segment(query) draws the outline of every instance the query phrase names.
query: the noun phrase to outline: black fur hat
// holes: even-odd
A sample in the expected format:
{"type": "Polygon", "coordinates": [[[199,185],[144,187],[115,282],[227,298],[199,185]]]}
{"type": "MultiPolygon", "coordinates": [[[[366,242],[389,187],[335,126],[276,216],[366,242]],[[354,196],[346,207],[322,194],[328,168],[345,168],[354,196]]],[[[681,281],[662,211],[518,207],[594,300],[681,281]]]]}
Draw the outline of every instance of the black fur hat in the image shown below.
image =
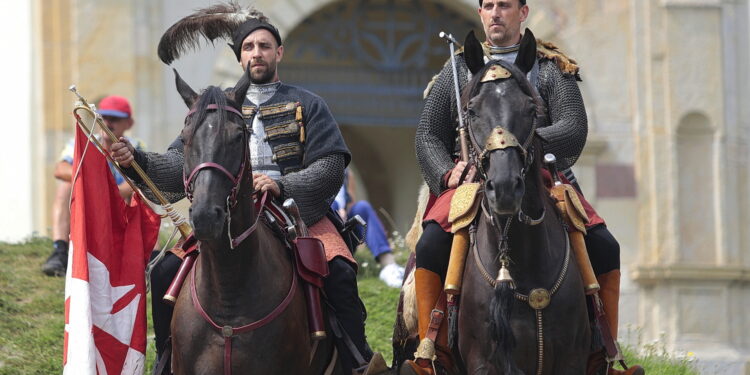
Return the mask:
{"type": "Polygon", "coordinates": [[[234,1],[228,3],[218,4],[198,10],[175,23],[162,35],[158,47],[158,56],[166,64],[170,64],[188,50],[194,50],[199,47],[201,37],[206,40],[212,42],[220,38],[233,41],[229,45],[235,53],[239,62],[242,42],[247,35],[260,28],[269,30],[281,46],[281,38],[278,31],[260,11],[250,7],[244,8],[234,1]]]}

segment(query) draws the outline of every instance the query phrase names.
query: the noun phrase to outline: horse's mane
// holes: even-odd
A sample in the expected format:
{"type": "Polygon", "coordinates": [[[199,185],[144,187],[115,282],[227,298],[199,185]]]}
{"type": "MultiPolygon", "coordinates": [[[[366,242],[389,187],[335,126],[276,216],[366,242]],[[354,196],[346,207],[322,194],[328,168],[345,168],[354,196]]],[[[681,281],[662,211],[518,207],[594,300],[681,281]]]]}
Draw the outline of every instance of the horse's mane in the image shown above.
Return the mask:
{"type": "MultiPolygon", "coordinates": [[[[193,135],[198,125],[204,122],[210,110],[206,108],[211,104],[217,104],[220,108],[227,105],[227,98],[224,92],[220,87],[214,86],[209,86],[202,92],[197,103],[192,107],[196,110],[189,119],[183,131],[183,140],[187,146],[192,143],[193,135]]],[[[217,112],[219,118],[218,120],[221,125],[226,121],[226,111],[222,110],[212,110],[217,112]]]]}

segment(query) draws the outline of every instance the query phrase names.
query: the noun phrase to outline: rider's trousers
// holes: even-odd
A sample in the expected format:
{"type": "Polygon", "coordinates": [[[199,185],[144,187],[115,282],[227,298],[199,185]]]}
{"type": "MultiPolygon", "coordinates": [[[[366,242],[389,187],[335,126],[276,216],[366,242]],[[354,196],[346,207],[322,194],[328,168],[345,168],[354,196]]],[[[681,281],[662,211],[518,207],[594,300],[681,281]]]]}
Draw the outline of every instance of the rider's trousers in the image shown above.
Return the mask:
{"type": "MultiPolygon", "coordinates": [[[[447,271],[448,264],[452,242],[452,234],[444,231],[436,222],[430,221],[425,224],[423,233],[416,246],[416,267],[429,270],[441,276],[443,280],[447,271]]],[[[584,238],[589,256],[595,273],[598,276],[620,268],[620,248],[619,244],[604,224],[600,224],[589,228],[584,238]]]]}

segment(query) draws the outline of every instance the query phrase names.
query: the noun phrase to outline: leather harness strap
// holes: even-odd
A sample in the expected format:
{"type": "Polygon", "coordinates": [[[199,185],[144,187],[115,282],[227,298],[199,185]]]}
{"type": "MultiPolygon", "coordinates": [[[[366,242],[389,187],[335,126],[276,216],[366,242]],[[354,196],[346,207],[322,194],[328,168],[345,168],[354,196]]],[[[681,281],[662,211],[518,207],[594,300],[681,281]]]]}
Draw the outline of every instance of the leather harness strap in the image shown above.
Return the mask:
{"type": "MultiPolygon", "coordinates": [[[[254,222],[251,226],[238,236],[234,238],[231,238],[231,222],[228,223],[228,230],[230,234],[231,244],[231,248],[235,248],[245,239],[252,233],[256,230],[261,216],[266,204],[268,193],[268,191],[262,193],[260,202],[259,209],[254,222]]],[[[231,214],[229,218],[231,221],[231,214]]]]}
{"type": "Polygon", "coordinates": [[[329,317],[329,323],[334,332],[334,335],[341,340],[349,350],[357,364],[358,367],[366,366],[368,363],[364,358],[356,346],[351,338],[347,333],[332,311],[329,309],[328,319],[329,317]]]}
{"type": "Polygon", "coordinates": [[[231,375],[231,363],[232,337],[242,333],[251,331],[259,328],[269,323],[281,314],[291,302],[295,294],[297,287],[298,278],[294,263],[292,261],[292,281],[290,289],[287,295],[284,299],[276,308],[263,318],[254,322],[240,327],[220,326],[213,321],[203,308],[199,301],[195,285],[195,267],[191,273],[191,295],[194,307],[207,322],[219,333],[223,336],[225,341],[224,348],[224,375],[231,375]]]}
{"type": "MultiPolygon", "coordinates": [[[[447,305],[446,295],[443,291],[440,295],[436,303],[435,307],[432,311],[430,317],[430,322],[426,333],[425,338],[435,343],[435,348],[437,351],[437,337],[444,318],[447,305]]],[[[416,358],[415,361],[418,365],[424,368],[431,367],[433,366],[432,359],[416,358]]]]}

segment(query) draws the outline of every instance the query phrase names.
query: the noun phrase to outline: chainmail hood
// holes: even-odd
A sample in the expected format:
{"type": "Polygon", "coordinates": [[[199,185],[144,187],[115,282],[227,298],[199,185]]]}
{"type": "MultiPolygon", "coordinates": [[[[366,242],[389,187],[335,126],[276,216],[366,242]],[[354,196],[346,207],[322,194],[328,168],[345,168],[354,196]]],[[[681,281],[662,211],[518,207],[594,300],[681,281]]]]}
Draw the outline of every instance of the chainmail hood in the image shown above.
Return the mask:
{"type": "MultiPolygon", "coordinates": [[[[563,71],[558,63],[563,60],[545,57],[538,53],[538,76],[536,87],[547,109],[546,117],[538,125],[537,134],[542,140],[543,151],[555,154],[558,160],[557,166],[560,171],[570,168],[580,156],[586,141],[588,127],[586,113],[582,97],[576,81],[577,77],[577,66],[568,65],[569,71],[563,71]]],[[[417,130],[415,140],[416,154],[424,179],[433,194],[438,195],[447,189],[442,177],[456,165],[454,161],[457,154],[457,113],[451,64],[449,60],[425,91],[424,107],[417,130]]],[[[459,54],[455,57],[461,91],[469,81],[470,74],[463,56],[459,54]]]]}

